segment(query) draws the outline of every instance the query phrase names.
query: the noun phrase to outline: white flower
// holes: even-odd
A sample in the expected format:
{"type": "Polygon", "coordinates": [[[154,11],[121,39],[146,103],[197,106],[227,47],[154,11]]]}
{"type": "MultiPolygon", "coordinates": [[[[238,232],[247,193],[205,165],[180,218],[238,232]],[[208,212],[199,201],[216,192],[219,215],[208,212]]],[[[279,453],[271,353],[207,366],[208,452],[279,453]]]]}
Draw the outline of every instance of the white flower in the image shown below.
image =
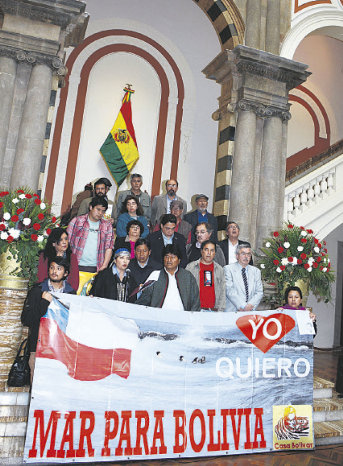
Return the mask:
{"type": "Polygon", "coordinates": [[[11,235],[14,239],[18,239],[20,235],[20,230],[14,228],[10,228],[8,231],[9,235],[11,235]]]}
{"type": "Polygon", "coordinates": [[[302,246],[298,246],[297,249],[299,252],[303,251],[304,247],[302,246]]]}
{"type": "Polygon", "coordinates": [[[8,234],[7,232],[3,231],[2,231],[0,235],[0,238],[3,240],[7,240],[8,234]]]}
{"type": "Polygon", "coordinates": [[[10,213],[9,212],[5,212],[3,215],[3,219],[5,220],[9,220],[11,217],[10,213]]]}
{"type": "Polygon", "coordinates": [[[46,204],[42,202],[40,205],[40,207],[43,211],[46,207],[46,204]]]}
{"type": "Polygon", "coordinates": [[[315,261],[315,259],[311,257],[308,259],[308,264],[311,266],[315,261]]]}
{"type": "Polygon", "coordinates": [[[19,200],[18,198],[14,198],[13,200],[12,198],[12,203],[16,204],[20,201],[19,200]]]}
{"type": "Polygon", "coordinates": [[[327,271],[327,267],[325,267],[322,269],[324,273],[325,272],[327,271]]]}
{"type": "Polygon", "coordinates": [[[25,199],[25,194],[21,193],[21,195],[20,193],[18,197],[21,199],[25,199]]]}
{"type": "Polygon", "coordinates": [[[301,236],[305,236],[303,237],[307,236],[307,232],[305,231],[301,231],[300,235],[301,233],[301,236]]]}
{"type": "Polygon", "coordinates": [[[270,242],[266,242],[265,246],[268,248],[272,245],[271,244],[270,242]]]}
{"type": "Polygon", "coordinates": [[[23,224],[26,226],[30,225],[31,221],[31,219],[26,217],[26,218],[23,219],[23,224]]]}
{"type": "Polygon", "coordinates": [[[286,242],[283,244],[284,248],[288,249],[290,247],[290,243],[288,242],[286,242]]]}
{"type": "Polygon", "coordinates": [[[325,262],[327,262],[327,258],[324,257],[323,260],[323,262],[327,263],[325,262]]]}
{"type": "Polygon", "coordinates": [[[281,260],[281,264],[284,265],[288,265],[288,261],[287,257],[283,257],[281,260]]]}
{"type": "Polygon", "coordinates": [[[280,267],[277,267],[276,271],[279,273],[283,272],[282,271],[280,267]]]}
{"type": "Polygon", "coordinates": [[[40,242],[42,242],[44,240],[44,236],[42,235],[38,235],[37,241],[40,242]]]}
{"type": "Polygon", "coordinates": [[[297,257],[293,257],[293,260],[292,265],[297,265],[297,257]]]}
{"type": "Polygon", "coordinates": [[[312,267],[310,267],[306,270],[309,272],[313,271],[312,270],[312,267]]]}
{"type": "Polygon", "coordinates": [[[317,253],[319,253],[320,250],[319,247],[315,246],[317,247],[314,247],[314,251],[317,253]]]}
{"type": "Polygon", "coordinates": [[[265,264],[260,264],[260,268],[263,269],[265,269],[265,264]]]}

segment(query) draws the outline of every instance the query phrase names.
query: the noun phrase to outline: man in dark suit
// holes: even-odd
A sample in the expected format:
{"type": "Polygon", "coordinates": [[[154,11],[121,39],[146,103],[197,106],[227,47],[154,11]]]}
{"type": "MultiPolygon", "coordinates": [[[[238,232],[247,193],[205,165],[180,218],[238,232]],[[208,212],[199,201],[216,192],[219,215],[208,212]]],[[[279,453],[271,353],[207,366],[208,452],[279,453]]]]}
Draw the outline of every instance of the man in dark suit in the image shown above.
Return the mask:
{"type": "Polygon", "coordinates": [[[217,234],[218,226],[216,217],[207,210],[209,197],[204,194],[198,194],[195,198],[197,209],[192,212],[188,213],[184,216],[184,220],[185,220],[192,225],[192,233],[191,242],[195,242],[195,228],[197,224],[207,222],[210,226],[213,231],[211,236],[211,240],[217,242],[217,234]]]}
{"type": "MultiPolygon", "coordinates": [[[[238,223],[229,220],[226,227],[227,239],[220,242],[218,242],[223,252],[225,257],[226,265],[237,262],[236,252],[237,246],[241,244],[245,244],[249,247],[251,247],[250,243],[246,241],[239,240],[239,235],[240,229],[238,223]]],[[[253,265],[252,257],[250,257],[249,265],[253,265]]]]}
{"type": "Polygon", "coordinates": [[[163,264],[162,257],[162,252],[164,247],[168,244],[172,244],[177,245],[180,251],[180,267],[185,268],[187,264],[186,247],[186,241],[183,235],[179,234],[175,230],[177,222],[175,215],[171,214],[164,214],[161,219],[161,230],[151,233],[147,238],[151,245],[151,258],[160,264],[163,264]]]}

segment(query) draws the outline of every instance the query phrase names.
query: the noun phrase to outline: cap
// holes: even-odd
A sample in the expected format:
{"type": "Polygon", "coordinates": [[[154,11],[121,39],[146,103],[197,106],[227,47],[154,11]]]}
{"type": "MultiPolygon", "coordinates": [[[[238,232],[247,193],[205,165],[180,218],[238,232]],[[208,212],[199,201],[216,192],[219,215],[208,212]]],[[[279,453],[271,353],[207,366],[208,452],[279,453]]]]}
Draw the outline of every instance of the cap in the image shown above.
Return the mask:
{"type": "Polygon", "coordinates": [[[207,201],[209,198],[207,195],[203,194],[197,194],[195,198],[196,201],[201,198],[205,198],[207,201]]]}

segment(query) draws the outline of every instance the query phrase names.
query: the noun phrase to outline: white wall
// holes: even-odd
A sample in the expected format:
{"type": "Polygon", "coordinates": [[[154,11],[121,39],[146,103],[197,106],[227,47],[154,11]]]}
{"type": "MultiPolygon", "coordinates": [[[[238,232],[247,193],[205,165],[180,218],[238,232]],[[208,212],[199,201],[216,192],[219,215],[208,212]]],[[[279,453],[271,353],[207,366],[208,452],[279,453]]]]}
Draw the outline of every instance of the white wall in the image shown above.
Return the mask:
{"type": "MultiPolygon", "coordinates": [[[[332,302],[327,304],[322,302],[318,302],[314,296],[310,295],[307,305],[313,307],[313,311],[317,316],[318,333],[314,341],[314,346],[321,348],[330,348],[334,346],[335,320],[335,311],[336,287],[342,287],[343,284],[334,282],[332,286],[332,302]]],[[[340,225],[325,238],[327,245],[328,252],[332,265],[332,270],[337,271],[337,255],[338,241],[342,241],[343,237],[343,225],[340,225]]]]}
{"type": "MultiPolygon", "coordinates": [[[[118,0],[88,0],[86,10],[91,15],[86,35],[110,29],[123,29],[137,31],[152,38],[164,47],[173,58],[181,71],[185,86],[185,93],[178,174],[179,194],[189,201],[193,194],[199,192],[208,194],[212,203],[216,157],[217,123],[210,117],[217,108],[220,86],[214,82],[206,79],[201,71],[220,51],[220,44],[211,22],[193,0],[132,0],[123,2],[118,0]]],[[[150,193],[161,88],[157,75],[149,64],[137,56],[126,53],[116,53],[104,57],[92,70],[89,81],[76,176],[73,192],[81,191],[86,183],[101,176],[108,176],[107,168],[100,157],[98,150],[112,127],[121,104],[123,85],[131,82],[136,92],[132,98],[133,120],[141,158],[133,170],[142,174],[144,178],[143,188],[150,193]]],[[[75,64],[70,80],[70,87],[56,177],[64,182],[74,105],[81,68],[90,53],[103,46],[121,41],[144,48],[158,59],[171,82],[167,132],[162,180],[169,178],[177,96],[175,77],[165,59],[151,47],[136,39],[112,37],[101,40],[82,53],[75,64]]],[[[55,190],[53,201],[57,211],[61,203],[63,193],[55,190]]],[[[119,189],[126,189],[126,181],[119,189]]],[[[111,191],[111,198],[115,193],[115,186],[111,191]]]]}

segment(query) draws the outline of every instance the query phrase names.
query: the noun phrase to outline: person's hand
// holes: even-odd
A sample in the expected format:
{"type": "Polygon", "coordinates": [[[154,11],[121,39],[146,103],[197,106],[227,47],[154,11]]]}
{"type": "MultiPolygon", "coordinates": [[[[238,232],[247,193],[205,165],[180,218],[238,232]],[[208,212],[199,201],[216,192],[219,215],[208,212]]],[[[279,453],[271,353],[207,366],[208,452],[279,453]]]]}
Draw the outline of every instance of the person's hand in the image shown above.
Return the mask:
{"type": "Polygon", "coordinates": [[[42,298],[50,302],[52,302],[53,297],[49,292],[45,291],[42,294],[42,298]]]}
{"type": "Polygon", "coordinates": [[[248,312],[252,310],[254,306],[251,304],[247,303],[243,310],[245,311],[249,311],[248,312]]]}
{"type": "Polygon", "coordinates": [[[311,312],[310,311],[309,315],[312,322],[316,321],[316,315],[311,312]]]}

